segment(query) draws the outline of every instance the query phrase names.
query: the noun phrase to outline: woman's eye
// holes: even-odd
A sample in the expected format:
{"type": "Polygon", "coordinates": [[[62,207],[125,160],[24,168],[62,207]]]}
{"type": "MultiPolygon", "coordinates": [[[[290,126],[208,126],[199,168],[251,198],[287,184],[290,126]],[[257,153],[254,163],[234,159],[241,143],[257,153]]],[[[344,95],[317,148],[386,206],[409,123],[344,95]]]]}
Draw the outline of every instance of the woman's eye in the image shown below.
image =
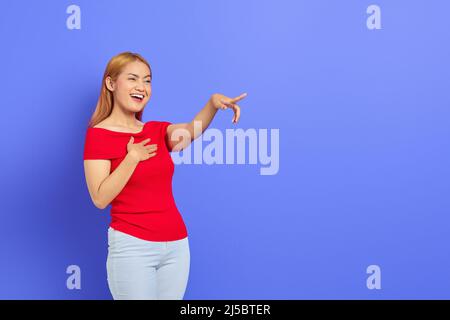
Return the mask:
{"type": "MultiPolygon", "coordinates": [[[[137,79],[131,78],[127,79],[130,80],[136,81],[135,80],[137,79]]],[[[151,80],[149,80],[145,82],[150,83],[151,83],[151,80]]]]}

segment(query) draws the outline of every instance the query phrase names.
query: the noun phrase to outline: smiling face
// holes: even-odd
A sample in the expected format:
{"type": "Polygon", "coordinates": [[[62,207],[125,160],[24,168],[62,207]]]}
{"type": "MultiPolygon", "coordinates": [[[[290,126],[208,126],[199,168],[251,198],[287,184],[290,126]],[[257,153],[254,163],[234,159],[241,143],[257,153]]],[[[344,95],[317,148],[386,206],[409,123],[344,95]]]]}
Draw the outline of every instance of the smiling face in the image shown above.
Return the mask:
{"type": "Polygon", "coordinates": [[[137,113],[143,109],[151,97],[151,79],[150,70],[147,65],[139,61],[134,61],[126,65],[115,81],[113,81],[111,77],[106,77],[106,85],[109,90],[113,92],[114,100],[114,104],[128,111],[137,113]]]}

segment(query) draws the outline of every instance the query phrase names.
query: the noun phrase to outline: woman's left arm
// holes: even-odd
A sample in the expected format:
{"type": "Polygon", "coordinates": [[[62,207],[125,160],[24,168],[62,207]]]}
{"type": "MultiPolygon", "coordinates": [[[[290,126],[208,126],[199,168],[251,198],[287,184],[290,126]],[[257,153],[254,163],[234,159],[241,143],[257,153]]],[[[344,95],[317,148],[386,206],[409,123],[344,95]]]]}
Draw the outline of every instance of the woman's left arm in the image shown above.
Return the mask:
{"type": "Polygon", "coordinates": [[[187,147],[206,130],[214,117],[218,109],[222,109],[224,110],[230,108],[235,112],[232,121],[233,123],[237,123],[240,117],[240,108],[236,103],[247,96],[246,92],[237,97],[231,98],[225,96],[221,94],[215,93],[211,97],[206,104],[197,114],[191,122],[187,123],[182,123],[172,124],[167,127],[168,142],[171,150],[175,152],[183,150],[187,147]]]}

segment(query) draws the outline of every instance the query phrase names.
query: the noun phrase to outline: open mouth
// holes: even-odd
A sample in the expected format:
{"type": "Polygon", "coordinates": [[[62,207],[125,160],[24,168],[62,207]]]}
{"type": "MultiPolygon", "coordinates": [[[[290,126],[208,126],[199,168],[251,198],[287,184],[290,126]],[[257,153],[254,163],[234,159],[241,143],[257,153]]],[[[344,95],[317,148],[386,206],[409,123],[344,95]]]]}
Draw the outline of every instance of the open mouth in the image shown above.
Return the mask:
{"type": "Polygon", "coordinates": [[[144,98],[144,95],[140,94],[132,94],[130,96],[133,98],[131,99],[137,102],[141,102],[144,98]]]}

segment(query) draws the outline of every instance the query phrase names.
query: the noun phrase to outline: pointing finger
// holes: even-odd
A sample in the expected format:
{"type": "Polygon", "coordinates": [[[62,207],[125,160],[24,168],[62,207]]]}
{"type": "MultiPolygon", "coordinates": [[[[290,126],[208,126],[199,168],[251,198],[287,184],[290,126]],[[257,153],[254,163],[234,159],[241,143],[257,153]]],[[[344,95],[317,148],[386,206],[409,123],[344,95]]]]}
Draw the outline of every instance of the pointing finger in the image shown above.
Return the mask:
{"type": "Polygon", "coordinates": [[[244,93],[235,98],[231,99],[231,103],[235,103],[241,100],[247,96],[247,93],[244,93]]]}

